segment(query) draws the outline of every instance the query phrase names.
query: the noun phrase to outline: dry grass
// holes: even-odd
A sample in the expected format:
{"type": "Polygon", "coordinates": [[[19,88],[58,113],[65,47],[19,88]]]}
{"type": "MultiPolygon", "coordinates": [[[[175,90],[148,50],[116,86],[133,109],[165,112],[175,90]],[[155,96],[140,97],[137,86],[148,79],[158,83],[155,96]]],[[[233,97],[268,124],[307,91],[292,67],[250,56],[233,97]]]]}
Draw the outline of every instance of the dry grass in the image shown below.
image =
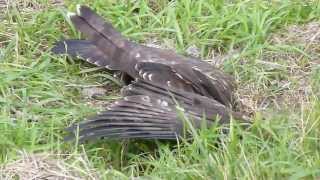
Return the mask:
{"type": "Polygon", "coordinates": [[[262,58],[256,62],[263,67],[266,72],[279,72],[276,78],[271,80],[268,85],[264,84],[261,86],[255,82],[247,84],[241,84],[237,93],[237,97],[242,105],[241,104],[241,109],[248,114],[252,114],[253,112],[262,111],[268,108],[272,108],[278,110],[299,108],[301,104],[308,104],[310,101],[310,97],[318,92],[313,92],[311,80],[312,70],[320,65],[320,22],[312,22],[302,25],[293,25],[281,32],[275,33],[271,36],[270,41],[273,46],[279,48],[275,51],[274,49],[262,53],[262,58]],[[289,50],[286,47],[295,47],[289,50]],[[273,88],[275,90],[269,90],[273,88]]]}
{"type": "Polygon", "coordinates": [[[0,0],[0,12],[4,14],[8,9],[12,8],[16,8],[19,12],[30,13],[36,11],[40,11],[49,7],[54,6],[62,6],[64,5],[63,0],[49,0],[47,4],[42,3],[34,0],[35,1],[25,0],[0,0]]]}
{"type": "MultiPolygon", "coordinates": [[[[0,20],[2,24],[0,26],[0,48],[5,48],[8,42],[14,38],[18,39],[17,35],[19,34],[12,29],[11,30],[13,24],[14,25],[18,24],[18,21],[21,21],[19,13],[24,15],[23,17],[25,21],[32,19],[32,15],[36,12],[40,12],[46,9],[63,6],[64,4],[63,0],[49,0],[47,4],[46,4],[42,2],[33,0],[34,1],[26,0],[0,0],[0,20]],[[4,31],[2,32],[1,33],[3,27],[4,31]]],[[[0,58],[1,56],[1,50],[0,52],[0,58]]]]}
{"type": "Polygon", "coordinates": [[[293,179],[314,179],[320,175],[319,166],[319,101],[313,97],[311,105],[306,104],[301,110],[293,109],[288,112],[274,111],[308,102],[320,81],[314,70],[314,66],[319,66],[319,23],[315,22],[304,25],[302,23],[320,18],[319,3],[296,1],[225,1],[219,0],[214,2],[185,0],[175,1],[162,0],[138,1],[116,0],[78,1],[64,1],[67,7],[55,8],[51,0],[11,0],[1,1],[2,7],[0,17],[5,17],[0,26],[0,122],[1,179],[113,179],[130,179],[141,176],[151,179],[293,179]],[[264,113],[253,118],[254,126],[246,131],[234,127],[227,136],[211,130],[204,130],[194,135],[194,141],[184,141],[173,147],[165,142],[157,142],[152,146],[145,142],[120,143],[107,140],[103,141],[86,143],[82,146],[62,142],[62,137],[66,134],[64,128],[77,121],[94,114],[94,110],[104,106],[104,98],[109,101],[120,90],[106,83],[111,81],[106,72],[98,71],[76,60],[52,56],[49,51],[55,41],[62,38],[80,38],[64,17],[66,9],[74,11],[76,4],[85,3],[115,24],[127,36],[140,41],[150,38],[146,43],[163,48],[172,49],[192,55],[201,57],[233,74],[238,81],[238,94],[245,111],[254,114],[257,110],[264,113]],[[278,32],[270,37],[275,30],[291,24],[296,24],[278,32]],[[86,153],[75,151],[78,147],[83,147],[86,153]],[[25,148],[27,152],[16,153],[25,148]],[[106,86],[107,92],[99,88],[106,86]],[[229,51],[238,48],[239,52],[229,51]]]}
{"type": "Polygon", "coordinates": [[[115,100],[119,98],[119,93],[120,89],[117,87],[111,86],[97,87],[91,86],[93,87],[86,87],[82,88],[81,94],[86,100],[86,104],[91,107],[94,108],[95,108],[101,111],[105,110],[108,105],[109,105],[115,100]]]}
{"type": "Polygon", "coordinates": [[[90,163],[88,161],[86,156],[59,155],[47,154],[30,154],[22,151],[19,159],[13,162],[7,164],[0,169],[0,178],[4,180],[18,179],[23,180],[33,180],[37,179],[58,180],[69,179],[67,180],[89,179],[93,180],[95,179],[99,179],[97,174],[91,167],[90,163]]]}
{"type": "MultiPolygon", "coordinates": [[[[311,22],[306,24],[300,25],[293,25],[288,28],[286,32],[274,35],[272,38],[272,42],[276,44],[282,44],[301,45],[303,50],[309,55],[310,59],[311,60],[315,60],[319,65],[320,49],[320,22],[311,22]]],[[[298,56],[300,57],[296,59],[295,63],[299,64],[299,60],[300,62],[304,56],[298,56]]]]}

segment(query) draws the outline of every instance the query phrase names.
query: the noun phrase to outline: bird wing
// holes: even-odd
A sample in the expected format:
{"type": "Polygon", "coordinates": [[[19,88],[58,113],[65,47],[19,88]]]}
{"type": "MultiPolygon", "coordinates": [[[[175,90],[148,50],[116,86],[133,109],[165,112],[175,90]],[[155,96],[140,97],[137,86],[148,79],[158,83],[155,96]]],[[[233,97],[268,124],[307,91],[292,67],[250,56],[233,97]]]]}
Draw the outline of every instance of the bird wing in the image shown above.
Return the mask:
{"type": "MultiPolygon", "coordinates": [[[[86,6],[79,6],[76,14],[71,14],[70,19],[76,28],[87,36],[88,40],[84,41],[80,40],[66,40],[57,43],[52,52],[61,53],[66,53],[72,56],[79,56],[98,66],[103,66],[112,70],[119,70],[128,74],[135,79],[132,85],[127,86],[122,90],[123,98],[115,102],[105,111],[94,117],[80,123],[73,125],[67,129],[72,132],[78,131],[80,140],[94,139],[99,137],[118,138],[124,139],[131,138],[156,139],[175,139],[183,134],[184,124],[181,119],[177,114],[177,107],[181,107],[197,129],[202,122],[210,124],[218,119],[223,123],[228,123],[231,116],[238,116],[241,120],[242,116],[232,112],[227,106],[230,104],[231,90],[228,81],[221,81],[218,79],[226,77],[221,73],[214,74],[210,76],[196,66],[191,66],[190,63],[183,63],[184,59],[174,55],[148,52],[144,52],[142,47],[128,41],[107,22],[86,6]],[[206,119],[202,118],[204,114],[206,119]],[[160,58],[159,62],[156,61],[160,58]]],[[[73,134],[66,139],[74,138],[73,134]]],[[[206,66],[202,62],[202,66],[206,66]]]]}
{"type": "MultiPolygon", "coordinates": [[[[159,99],[144,95],[136,95],[123,98],[115,102],[110,106],[109,106],[107,111],[100,113],[99,115],[82,122],[67,129],[72,132],[76,132],[79,128],[79,138],[81,141],[103,137],[121,139],[143,138],[144,139],[176,139],[180,131],[181,123],[178,121],[176,113],[173,106],[165,103],[159,99]]],[[[74,138],[74,136],[70,136],[66,139],[74,138]]]]}
{"type": "Polygon", "coordinates": [[[232,90],[229,85],[229,81],[225,80],[225,78],[220,78],[219,73],[216,74],[216,76],[209,76],[201,72],[201,70],[195,67],[191,67],[182,63],[170,64],[158,63],[155,61],[150,62],[150,60],[143,61],[138,63],[135,66],[135,70],[138,72],[139,78],[159,84],[188,92],[196,93],[207,97],[212,98],[223,104],[227,106],[231,106],[231,98],[232,90]]]}
{"type": "Polygon", "coordinates": [[[198,78],[199,82],[199,86],[203,87],[207,93],[205,96],[214,98],[214,99],[227,106],[233,107],[232,106],[232,95],[233,89],[232,80],[228,79],[222,74],[219,73],[213,74],[211,76],[204,73],[199,69],[194,67],[193,66],[192,70],[195,76],[198,78]]]}
{"type": "MultiPolygon", "coordinates": [[[[145,74],[150,68],[143,63],[136,68],[141,72],[141,78],[136,79],[133,83],[123,88],[121,92],[123,97],[107,108],[107,110],[94,117],[75,125],[67,129],[72,132],[79,130],[79,138],[81,141],[103,137],[109,138],[128,139],[136,138],[149,139],[176,139],[182,136],[185,128],[184,119],[177,115],[178,109],[182,109],[187,118],[196,129],[201,127],[203,123],[209,125],[217,121],[222,124],[228,124],[231,116],[235,116],[241,119],[242,117],[234,113],[227,107],[215,100],[196,94],[187,92],[174,86],[165,86],[156,79],[146,78],[145,74]]],[[[155,77],[162,73],[165,76],[172,77],[168,75],[166,66],[155,66],[152,72],[155,77]]],[[[74,138],[73,134],[66,139],[74,138]]]]}
{"type": "Polygon", "coordinates": [[[134,78],[150,78],[154,81],[165,86],[173,86],[188,92],[197,93],[204,96],[210,97],[217,100],[224,105],[230,106],[232,101],[231,96],[233,89],[232,82],[227,75],[214,68],[211,69],[215,72],[210,75],[206,73],[208,69],[203,70],[207,63],[198,63],[191,61],[184,61],[186,58],[171,52],[146,48],[130,42],[123,37],[118,31],[113,28],[111,24],[98,15],[87,6],[79,6],[77,9],[77,14],[71,14],[70,19],[76,28],[87,36],[89,41],[73,40],[68,40],[60,42],[53,48],[53,52],[62,52],[66,45],[67,48],[66,52],[71,55],[75,54],[98,66],[103,66],[112,70],[118,70],[127,74],[134,78]],[[192,63],[197,65],[191,66],[192,63]]]}

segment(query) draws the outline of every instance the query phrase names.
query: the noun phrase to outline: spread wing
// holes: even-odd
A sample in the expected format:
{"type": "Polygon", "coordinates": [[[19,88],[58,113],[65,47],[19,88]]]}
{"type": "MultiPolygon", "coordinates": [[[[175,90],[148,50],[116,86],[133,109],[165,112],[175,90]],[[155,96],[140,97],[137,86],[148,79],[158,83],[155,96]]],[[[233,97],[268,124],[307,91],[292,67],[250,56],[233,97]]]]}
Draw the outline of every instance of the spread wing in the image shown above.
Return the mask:
{"type": "MultiPolygon", "coordinates": [[[[145,139],[176,139],[178,134],[180,133],[181,123],[177,120],[177,116],[172,106],[156,98],[144,95],[138,95],[134,96],[130,96],[117,101],[104,112],[95,117],[83,122],[78,125],[71,126],[68,130],[74,132],[79,128],[79,137],[80,141],[94,139],[102,137],[122,139],[142,138],[145,139]]],[[[68,138],[73,138],[73,136],[69,136],[68,138]]]]}
{"type": "MultiPolygon", "coordinates": [[[[178,118],[177,113],[176,106],[173,101],[166,101],[161,98],[145,95],[135,95],[133,96],[129,96],[115,102],[105,111],[96,116],[91,118],[76,125],[71,126],[68,130],[76,133],[79,127],[79,138],[81,141],[104,137],[108,138],[129,139],[139,138],[146,139],[176,139],[183,134],[183,119],[178,118]]],[[[195,128],[199,127],[201,120],[199,114],[186,112],[190,116],[192,116],[192,123],[195,123],[195,128]]],[[[71,136],[67,138],[72,138],[75,136],[71,136]]]]}
{"type": "MultiPolygon", "coordinates": [[[[132,84],[123,88],[122,93],[123,98],[115,102],[105,111],[94,117],[75,125],[71,126],[68,130],[75,133],[79,128],[79,139],[83,141],[102,137],[124,139],[134,138],[151,139],[176,139],[182,136],[185,128],[183,120],[177,114],[177,107],[182,108],[184,112],[195,128],[200,128],[201,124],[205,123],[208,125],[217,121],[222,124],[228,123],[232,115],[238,119],[244,119],[241,115],[231,112],[228,108],[217,101],[197,94],[187,92],[173,86],[163,86],[161,82],[164,79],[157,79],[158,74],[163,74],[163,77],[172,77],[163,66],[156,66],[154,70],[147,74],[149,66],[143,66],[146,64],[140,64],[137,68],[141,73],[141,78],[136,79],[132,84]],[[156,78],[147,78],[151,74],[156,78]]],[[[67,138],[73,138],[73,135],[67,138]]]]}
{"type": "MultiPolygon", "coordinates": [[[[184,127],[184,123],[177,114],[177,107],[182,108],[190,121],[194,124],[195,128],[199,128],[202,123],[210,124],[218,119],[220,123],[228,123],[232,115],[237,119],[244,119],[241,114],[232,112],[229,108],[231,101],[231,95],[233,88],[232,83],[227,75],[212,67],[213,73],[209,74],[210,65],[203,62],[201,63],[194,60],[187,61],[184,57],[171,52],[153,49],[138,45],[127,40],[107,22],[86,6],[79,6],[77,14],[71,14],[70,19],[76,28],[86,36],[88,40],[67,40],[58,42],[52,50],[55,53],[60,54],[64,53],[74,56],[79,56],[96,65],[105,67],[111,70],[117,70],[127,74],[135,80],[132,84],[123,88],[122,92],[123,98],[113,103],[107,110],[88,120],[71,126],[68,130],[74,133],[78,128],[80,141],[102,137],[127,139],[132,138],[157,139],[175,139],[183,134],[184,127]]],[[[69,138],[74,138],[73,134],[69,138]]]]}

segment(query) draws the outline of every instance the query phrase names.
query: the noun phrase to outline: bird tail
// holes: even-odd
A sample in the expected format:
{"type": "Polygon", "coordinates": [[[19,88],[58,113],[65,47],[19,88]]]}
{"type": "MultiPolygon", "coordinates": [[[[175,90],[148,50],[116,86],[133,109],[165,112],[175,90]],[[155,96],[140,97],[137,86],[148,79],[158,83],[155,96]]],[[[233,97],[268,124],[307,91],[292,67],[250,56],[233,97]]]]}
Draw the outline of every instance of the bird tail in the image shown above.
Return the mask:
{"type": "Polygon", "coordinates": [[[129,62],[129,58],[122,58],[128,51],[131,46],[131,42],[127,40],[108,22],[107,22],[88,7],[86,6],[77,6],[77,13],[69,13],[68,15],[75,28],[84,34],[88,39],[88,41],[78,40],[66,40],[56,43],[52,51],[58,54],[66,53],[72,56],[79,56],[85,59],[89,62],[97,65],[98,66],[103,66],[109,69],[114,70],[123,70],[121,65],[129,63],[127,62],[121,62],[125,60],[129,62]]]}
{"type": "Polygon", "coordinates": [[[66,54],[72,57],[85,59],[88,63],[94,64],[98,66],[107,66],[111,60],[108,55],[106,55],[90,41],[84,40],[62,40],[54,44],[54,47],[50,50],[55,54],[66,54]]]}

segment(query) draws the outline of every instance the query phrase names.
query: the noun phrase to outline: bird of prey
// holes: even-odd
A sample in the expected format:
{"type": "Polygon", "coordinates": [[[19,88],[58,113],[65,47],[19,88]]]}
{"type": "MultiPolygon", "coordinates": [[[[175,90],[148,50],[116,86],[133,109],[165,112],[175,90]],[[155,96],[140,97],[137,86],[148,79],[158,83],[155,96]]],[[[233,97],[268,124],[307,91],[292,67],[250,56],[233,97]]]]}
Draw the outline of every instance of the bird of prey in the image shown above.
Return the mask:
{"type": "Polygon", "coordinates": [[[85,60],[90,63],[100,67],[104,67],[109,70],[121,72],[126,80],[131,79],[121,91],[122,98],[116,101],[96,116],[67,128],[70,132],[78,131],[80,141],[104,137],[108,138],[125,139],[137,138],[144,139],[176,139],[183,135],[185,127],[185,123],[177,113],[178,110],[182,110],[185,115],[195,128],[200,128],[202,124],[210,125],[216,122],[224,124],[229,123],[231,117],[246,122],[246,118],[240,113],[232,112],[232,95],[234,88],[234,83],[232,77],[224,73],[210,64],[206,62],[193,58],[179,55],[172,51],[149,47],[130,41],[121,35],[110,23],[106,21],[87,6],[77,6],[77,12],[68,14],[71,21],[77,30],[78,30],[86,36],[87,40],[63,40],[56,43],[51,52],[57,54],[67,54],[72,57],[77,57],[85,60]]]}

